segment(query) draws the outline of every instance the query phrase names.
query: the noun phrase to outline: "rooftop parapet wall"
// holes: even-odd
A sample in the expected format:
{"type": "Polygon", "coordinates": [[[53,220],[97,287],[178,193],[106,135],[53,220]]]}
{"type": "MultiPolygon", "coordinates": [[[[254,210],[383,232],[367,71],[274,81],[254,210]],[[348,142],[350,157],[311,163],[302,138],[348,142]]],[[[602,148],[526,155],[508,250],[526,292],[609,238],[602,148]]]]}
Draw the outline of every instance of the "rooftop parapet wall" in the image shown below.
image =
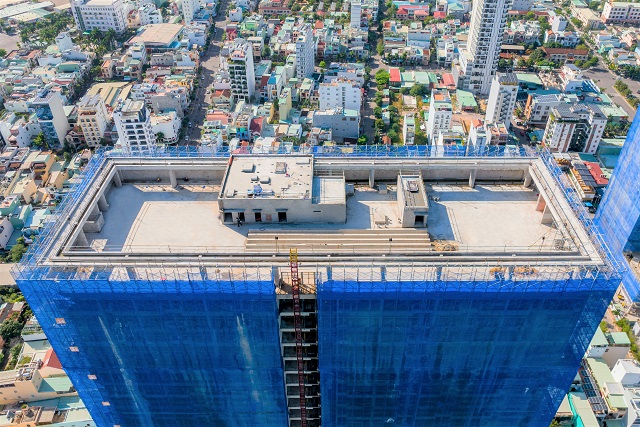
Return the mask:
{"type": "MultiPolygon", "coordinates": [[[[110,164],[109,159],[130,164],[144,164],[151,159],[167,162],[201,158],[215,158],[220,156],[221,168],[226,163],[220,153],[213,154],[188,150],[179,150],[159,153],[150,159],[124,157],[121,153],[109,152],[98,152],[82,173],[82,179],[75,185],[48,222],[37,243],[31,246],[23,261],[15,270],[15,274],[20,277],[31,276],[29,270],[40,265],[47,264],[51,255],[62,248],[60,238],[72,219],[74,213],[86,208],[89,198],[96,195],[100,190],[99,180],[104,179],[103,175],[110,164]]],[[[561,202],[570,206],[571,211],[562,213],[574,218],[583,228],[582,232],[589,242],[591,261],[577,260],[575,267],[581,269],[596,270],[608,278],[614,278],[619,274],[620,265],[610,257],[599,233],[593,226],[591,220],[574,193],[566,179],[549,153],[541,152],[536,153],[526,150],[521,150],[522,157],[488,157],[487,161],[502,163],[506,164],[513,161],[536,161],[539,166],[543,165],[554,182],[547,185],[554,185],[555,190],[550,194],[555,198],[562,198],[561,202]]],[[[389,161],[421,161],[421,156],[406,155],[410,153],[419,154],[420,152],[405,151],[406,157],[395,157],[392,152],[388,152],[386,157],[379,156],[375,159],[389,161]]],[[[370,151],[357,151],[349,156],[340,156],[335,160],[366,162],[368,158],[361,155],[366,152],[380,153],[379,148],[371,148],[370,151]]],[[[566,260],[549,260],[538,270],[543,271],[549,266],[566,266],[566,260]]],[[[315,155],[320,160],[332,163],[332,157],[327,152],[315,155]]],[[[477,167],[482,168],[482,159],[467,156],[458,160],[465,162],[478,160],[477,167]]],[[[54,263],[49,263],[51,277],[54,278],[60,270],[54,263]]],[[[105,257],[99,268],[106,268],[113,261],[105,257]]],[[[456,254],[457,259],[451,262],[467,263],[471,261],[456,254]]],[[[450,158],[424,158],[425,162],[431,163],[450,158]]],[[[531,260],[513,259],[513,263],[531,264],[531,260]]],[[[77,266],[83,263],[79,260],[77,266]]]]}

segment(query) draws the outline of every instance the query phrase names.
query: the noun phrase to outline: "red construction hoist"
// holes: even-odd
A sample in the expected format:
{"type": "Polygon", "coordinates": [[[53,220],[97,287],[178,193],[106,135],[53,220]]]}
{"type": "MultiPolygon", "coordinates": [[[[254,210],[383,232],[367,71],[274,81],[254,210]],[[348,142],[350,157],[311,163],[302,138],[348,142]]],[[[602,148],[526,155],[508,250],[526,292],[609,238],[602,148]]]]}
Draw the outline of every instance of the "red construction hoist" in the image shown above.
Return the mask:
{"type": "Polygon", "coordinates": [[[294,313],[294,320],[296,343],[296,349],[298,376],[301,420],[301,427],[307,427],[307,420],[305,394],[304,363],[303,359],[302,336],[302,322],[300,296],[298,265],[298,254],[297,249],[291,247],[289,255],[294,313]]]}

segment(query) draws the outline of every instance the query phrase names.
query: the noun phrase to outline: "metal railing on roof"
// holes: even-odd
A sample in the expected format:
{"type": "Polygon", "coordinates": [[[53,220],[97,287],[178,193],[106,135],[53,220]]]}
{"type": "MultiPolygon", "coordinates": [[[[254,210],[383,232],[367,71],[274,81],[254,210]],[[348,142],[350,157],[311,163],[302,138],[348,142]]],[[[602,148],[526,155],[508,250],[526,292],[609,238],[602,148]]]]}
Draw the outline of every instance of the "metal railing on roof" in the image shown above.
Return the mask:
{"type": "MultiPolygon", "coordinates": [[[[577,217],[584,227],[590,239],[604,264],[598,267],[588,267],[592,273],[610,280],[619,277],[624,268],[613,258],[602,236],[561,170],[549,150],[520,146],[493,146],[476,149],[472,147],[451,147],[425,146],[402,147],[374,145],[370,146],[303,147],[283,146],[272,152],[260,154],[313,154],[318,157],[393,158],[422,158],[426,157],[445,158],[504,157],[539,158],[543,161],[577,217]]],[[[30,271],[42,264],[43,258],[49,255],[53,246],[60,243],[59,238],[67,218],[89,199],[96,189],[89,186],[94,183],[98,173],[104,168],[105,162],[108,158],[176,158],[191,157],[198,158],[229,157],[231,153],[228,148],[216,150],[188,147],[170,147],[150,153],[130,153],[106,149],[99,149],[81,173],[79,177],[55,211],[45,222],[45,226],[36,243],[31,245],[20,264],[14,267],[13,275],[24,278],[30,276],[30,271]]],[[[47,276],[57,273],[54,268],[49,268],[47,276]]]]}

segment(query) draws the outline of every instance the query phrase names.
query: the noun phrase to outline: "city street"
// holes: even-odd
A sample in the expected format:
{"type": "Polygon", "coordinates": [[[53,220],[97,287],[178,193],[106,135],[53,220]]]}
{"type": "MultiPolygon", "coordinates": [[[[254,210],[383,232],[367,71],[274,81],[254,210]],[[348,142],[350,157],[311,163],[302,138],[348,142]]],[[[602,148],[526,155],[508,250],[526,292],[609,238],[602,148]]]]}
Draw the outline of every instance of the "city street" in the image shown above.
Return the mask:
{"type": "Polygon", "coordinates": [[[219,58],[220,48],[226,24],[226,11],[229,0],[221,0],[220,13],[214,18],[215,32],[201,59],[202,72],[199,78],[199,84],[196,90],[196,96],[189,109],[185,114],[189,119],[191,126],[187,128],[185,134],[188,138],[182,143],[186,145],[197,145],[200,139],[203,125],[210,98],[208,92],[213,84],[215,76],[219,68],[219,58]]]}
{"type": "Polygon", "coordinates": [[[588,78],[592,79],[599,88],[604,89],[604,93],[615,103],[621,107],[629,116],[629,121],[633,120],[636,112],[634,108],[615,90],[614,85],[617,79],[621,79],[628,85],[630,90],[635,94],[640,90],[640,82],[618,76],[609,70],[605,69],[606,65],[600,59],[600,65],[595,68],[584,70],[583,73],[588,78]]]}

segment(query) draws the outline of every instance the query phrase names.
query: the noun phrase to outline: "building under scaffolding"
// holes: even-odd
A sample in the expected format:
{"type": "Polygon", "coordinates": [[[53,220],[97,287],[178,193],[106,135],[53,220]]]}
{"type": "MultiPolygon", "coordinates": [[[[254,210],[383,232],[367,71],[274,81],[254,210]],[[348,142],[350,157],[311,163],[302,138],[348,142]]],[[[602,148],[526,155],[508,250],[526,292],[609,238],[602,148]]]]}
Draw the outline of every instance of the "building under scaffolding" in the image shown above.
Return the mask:
{"type": "Polygon", "coordinates": [[[638,131],[640,116],[634,119],[612,177],[597,212],[595,221],[602,231],[614,255],[627,266],[622,281],[623,286],[618,302],[622,304],[622,311],[632,310],[636,315],[640,313],[640,148],[640,135],[638,131]]]}
{"type": "Polygon", "coordinates": [[[553,160],[543,152],[538,156],[437,158],[289,156],[223,158],[166,156],[139,158],[98,153],[86,168],[83,179],[72,191],[14,273],[18,283],[98,427],[174,427],[177,422],[195,426],[314,426],[337,427],[386,425],[419,426],[444,424],[455,426],[547,426],[575,376],[585,350],[620,280],[617,266],[553,160]]]}

